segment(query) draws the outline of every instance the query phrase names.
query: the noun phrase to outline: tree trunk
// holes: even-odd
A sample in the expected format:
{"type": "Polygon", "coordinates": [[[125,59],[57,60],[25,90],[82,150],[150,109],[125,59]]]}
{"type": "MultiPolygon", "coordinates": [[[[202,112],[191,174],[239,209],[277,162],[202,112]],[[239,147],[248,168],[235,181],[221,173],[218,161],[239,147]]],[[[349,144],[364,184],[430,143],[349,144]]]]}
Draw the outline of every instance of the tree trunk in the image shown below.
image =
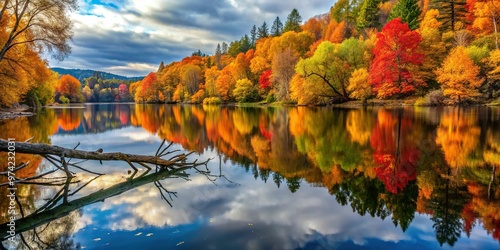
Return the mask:
{"type": "MultiPolygon", "coordinates": [[[[150,156],[126,154],[119,152],[107,153],[103,153],[96,151],[87,151],[71,149],[61,147],[38,143],[15,142],[15,147],[16,153],[22,153],[44,155],[56,155],[65,158],[73,158],[106,161],[125,161],[131,163],[145,163],[157,165],[165,167],[172,167],[184,165],[188,165],[182,163],[186,158],[187,154],[179,154],[169,159],[170,160],[163,159],[158,156],[150,156]]],[[[0,138],[0,151],[8,152],[8,141],[0,138]]]]}

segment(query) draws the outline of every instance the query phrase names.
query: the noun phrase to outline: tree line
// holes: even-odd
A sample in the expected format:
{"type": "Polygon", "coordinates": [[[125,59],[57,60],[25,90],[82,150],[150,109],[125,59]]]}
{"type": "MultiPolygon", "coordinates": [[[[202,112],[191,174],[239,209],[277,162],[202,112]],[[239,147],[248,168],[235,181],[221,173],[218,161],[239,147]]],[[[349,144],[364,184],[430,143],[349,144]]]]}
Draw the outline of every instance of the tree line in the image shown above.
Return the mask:
{"type": "Polygon", "coordinates": [[[60,86],[60,82],[69,80],[51,72],[39,54],[46,50],[61,59],[71,51],[67,43],[72,36],[68,13],[76,8],[76,0],[49,2],[38,0],[11,1],[5,0],[0,3],[0,105],[5,106],[22,101],[32,105],[42,105],[50,102],[115,101],[133,100],[137,102],[161,103],[165,102],[204,103],[274,101],[302,104],[326,104],[352,100],[417,98],[416,103],[421,105],[471,103],[497,99],[500,95],[500,52],[498,41],[499,0],[457,0],[451,1],[431,0],[338,0],[328,13],[314,17],[303,23],[299,11],[293,8],[284,23],[277,16],[270,28],[265,21],[261,26],[252,26],[250,33],[235,41],[217,46],[213,55],[204,54],[199,50],[178,62],[166,65],[162,62],[157,71],[134,83],[95,83],[95,79],[78,84],[60,86]],[[71,88],[80,89],[82,94],[68,95],[71,88]]]}
{"type": "Polygon", "coordinates": [[[390,1],[370,0],[340,0],[332,6],[329,13],[311,18],[304,23],[299,13],[295,8],[288,16],[284,25],[278,16],[270,28],[265,21],[260,27],[252,26],[250,34],[230,43],[218,44],[213,55],[194,53],[178,62],[173,62],[167,65],[162,62],[158,70],[130,86],[130,93],[136,102],[165,102],[204,103],[272,101],[303,104],[323,104],[343,102],[351,100],[414,98],[421,105],[473,103],[500,97],[500,54],[497,28],[500,12],[499,0],[441,1],[394,0],[390,1]]]}

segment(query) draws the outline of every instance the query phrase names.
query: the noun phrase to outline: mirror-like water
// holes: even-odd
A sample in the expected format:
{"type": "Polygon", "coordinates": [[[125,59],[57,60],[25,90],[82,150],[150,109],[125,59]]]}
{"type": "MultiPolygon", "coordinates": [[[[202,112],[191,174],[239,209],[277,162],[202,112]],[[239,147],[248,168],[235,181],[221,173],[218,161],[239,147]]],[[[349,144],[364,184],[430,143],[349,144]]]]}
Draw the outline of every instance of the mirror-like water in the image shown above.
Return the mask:
{"type": "MultiPolygon", "coordinates": [[[[20,142],[34,136],[33,141],[73,148],[80,142],[78,149],[153,155],[163,139],[173,143],[173,149],[196,152],[189,159],[211,160],[208,165],[210,175],[188,170],[189,177],[164,171],[131,178],[129,164],[122,162],[82,162],[80,166],[106,174],[97,178],[89,173],[79,172],[74,182],[66,185],[71,206],[53,198],[64,192],[64,185],[17,184],[17,211],[21,206],[25,216],[36,213],[48,203],[52,213],[41,213],[36,217],[21,222],[30,229],[19,233],[14,242],[4,241],[6,247],[22,249],[34,248],[137,249],[171,248],[188,249],[334,249],[341,248],[396,249],[496,249],[500,248],[500,107],[448,108],[356,109],[308,108],[304,107],[248,108],[201,106],[112,104],[98,104],[44,109],[38,116],[0,122],[0,138],[14,138],[20,142]]],[[[54,168],[40,157],[17,154],[16,162],[30,161],[30,165],[19,173],[20,177],[34,176],[54,168]]],[[[9,222],[7,186],[0,188],[0,224],[9,222]]],[[[1,162],[8,162],[2,153],[1,162]]],[[[0,184],[7,180],[0,176],[0,184]]]]}

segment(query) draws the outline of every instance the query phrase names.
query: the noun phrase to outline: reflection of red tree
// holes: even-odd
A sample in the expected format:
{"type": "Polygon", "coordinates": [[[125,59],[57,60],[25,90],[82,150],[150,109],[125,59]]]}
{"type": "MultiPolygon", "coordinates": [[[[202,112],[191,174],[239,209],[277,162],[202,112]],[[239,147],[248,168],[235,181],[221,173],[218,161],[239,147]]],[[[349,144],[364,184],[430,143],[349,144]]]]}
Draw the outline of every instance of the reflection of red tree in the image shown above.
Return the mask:
{"type": "Polygon", "coordinates": [[[123,107],[125,106],[117,105],[116,106],[115,112],[118,113],[120,121],[122,125],[126,125],[129,123],[130,111],[129,109],[125,108],[123,107]]]}
{"type": "Polygon", "coordinates": [[[465,205],[463,210],[462,213],[462,218],[464,222],[464,232],[468,235],[466,236],[470,236],[470,234],[474,225],[476,217],[476,213],[474,211],[473,206],[472,204],[468,204],[466,205],[465,205]]]}
{"type": "Polygon", "coordinates": [[[269,141],[271,141],[272,136],[272,132],[271,131],[266,129],[262,123],[259,127],[260,127],[260,131],[263,137],[267,139],[269,141]]]}
{"type": "Polygon", "coordinates": [[[418,158],[418,150],[411,150],[403,152],[403,157],[398,159],[397,161],[393,155],[388,155],[378,156],[374,154],[375,163],[382,166],[375,168],[376,175],[385,185],[387,190],[393,193],[397,193],[405,188],[404,187],[409,183],[408,182],[416,179],[416,166],[414,162],[411,162],[414,157],[418,158]],[[377,158],[383,158],[382,161],[377,160],[377,158]]]}
{"type": "Polygon", "coordinates": [[[119,114],[121,124],[123,125],[127,125],[129,120],[129,114],[125,112],[120,112],[120,116],[119,114]]]}
{"type": "Polygon", "coordinates": [[[378,119],[374,128],[370,141],[371,146],[374,150],[373,156],[374,160],[378,167],[375,168],[376,176],[385,184],[386,188],[389,192],[396,193],[404,189],[408,182],[416,179],[416,164],[419,158],[419,152],[415,147],[415,143],[404,137],[411,132],[413,126],[412,122],[408,119],[403,118],[401,113],[397,118],[386,111],[382,110],[378,112],[378,119]]]}

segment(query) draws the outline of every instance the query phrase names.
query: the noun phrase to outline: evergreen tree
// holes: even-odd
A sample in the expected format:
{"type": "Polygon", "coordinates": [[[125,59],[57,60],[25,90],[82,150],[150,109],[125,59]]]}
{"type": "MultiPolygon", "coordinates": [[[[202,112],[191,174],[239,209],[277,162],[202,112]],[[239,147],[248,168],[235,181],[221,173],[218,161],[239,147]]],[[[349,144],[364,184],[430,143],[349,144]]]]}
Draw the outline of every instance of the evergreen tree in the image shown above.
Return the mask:
{"type": "Polygon", "coordinates": [[[356,25],[358,30],[361,30],[367,28],[378,28],[380,27],[379,18],[379,8],[378,6],[380,2],[380,0],[365,0],[362,6],[357,19],[357,23],[356,25]]]}
{"type": "Polygon", "coordinates": [[[200,49],[199,49],[191,54],[193,55],[191,56],[202,56],[203,55],[200,49]]]}
{"type": "Polygon", "coordinates": [[[221,67],[222,69],[221,61],[222,53],[220,44],[218,44],[216,48],[215,55],[215,63],[220,71],[221,67]]]}
{"type": "Polygon", "coordinates": [[[402,21],[407,23],[411,30],[415,30],[415,29],[419,28],[420,23],[418,19],[421,14],[421,11],[419,6],[418,5],[419,0],[399,0],[392,10],[389,15],[389,20],[400,17],[402,18],[402,21]]]}
{"type": "Polygon", "coordinates": [[[258,39],[268,37],[269,35],[269,29],[266,23],[267,22],[263,22],[262,26],[258,28],[258,30],[257,35],[258,39]]]}
{"type": "Polygon", "coordinates": [[[251,46],[254,47],[255,47],[257,36],[257,30],[255,25],[254,24],[250,32],[251,46]]]}
{"type": "Polygon", "coordinates": [[[211,57],[207,57],[206,61],[205,68],[211,68],[212,66],[212,62],[211,57]]]}
{"type": "Polygon", "coordinates": [[[271,36],[280,36],[282,34],[283,30],[283,24],[279,18],[280,17],[276,17],[275,22],[274,20],[270,33],[271,31],[271,36]]]}
{"type": "Polygon", "coordinates": [[[240,43],[241,45],[240,41],[236,40],[236,41],[231,42],[229,46],[228,53],[230,56],[235,57],[241,52],[240,43]]]}
{"type": "Polygon", "coordinates": [[[239,44],[239,50],[244,53],[251,49],[252,47],[251,41],[248,35],[246,34],[240,39],[239,44]]]}
{"type": "Polygon", "coordinates": [[[431,6],[439,11],[439,16],[435,18],[442,23],[441,28],[446,31],[455,31],[455,26],[457,22],[461,21],[465,22],[465,15],[468,13],[465,7],[466,3],[466,0],[434,0],[431,6]]]}
{"type": "Polygon", "coordinates": [[[356,22],[356,18],[358,17],[359,13],[364,1],[362,0],[338,0],[333,6],[330,11],[330,17],[334,19],[339,23],[342,21],[345,21],[351,24],[355,24],[356,22]]]}
{"type": "Polygon", "coordinates": [[[229,50],[228,45],[228,44],[224,42],[222,44],[222,54],[228,54],[228,48],[229,50]]]}
{"type": "Polygon", "coordinates": [[[157,71],[157,73],[161,73],[164,69],[165,68],[164,63],[162,60],[157,71]]]}
{"type": "Polygon", "coordinates": [[[297,9],[293,9],[289,15],[288,14],[287,20],[284,27],[283,32],[294,31],[299,32],[301,31],[301,27],[302,19],[297,9]]]}
{"type": "Polygon", "coordinates": [[[215,51],[215,55],[221,55],[222,54],[221,49],[221,48],[220,44],[218,44],[215,51]]]}

